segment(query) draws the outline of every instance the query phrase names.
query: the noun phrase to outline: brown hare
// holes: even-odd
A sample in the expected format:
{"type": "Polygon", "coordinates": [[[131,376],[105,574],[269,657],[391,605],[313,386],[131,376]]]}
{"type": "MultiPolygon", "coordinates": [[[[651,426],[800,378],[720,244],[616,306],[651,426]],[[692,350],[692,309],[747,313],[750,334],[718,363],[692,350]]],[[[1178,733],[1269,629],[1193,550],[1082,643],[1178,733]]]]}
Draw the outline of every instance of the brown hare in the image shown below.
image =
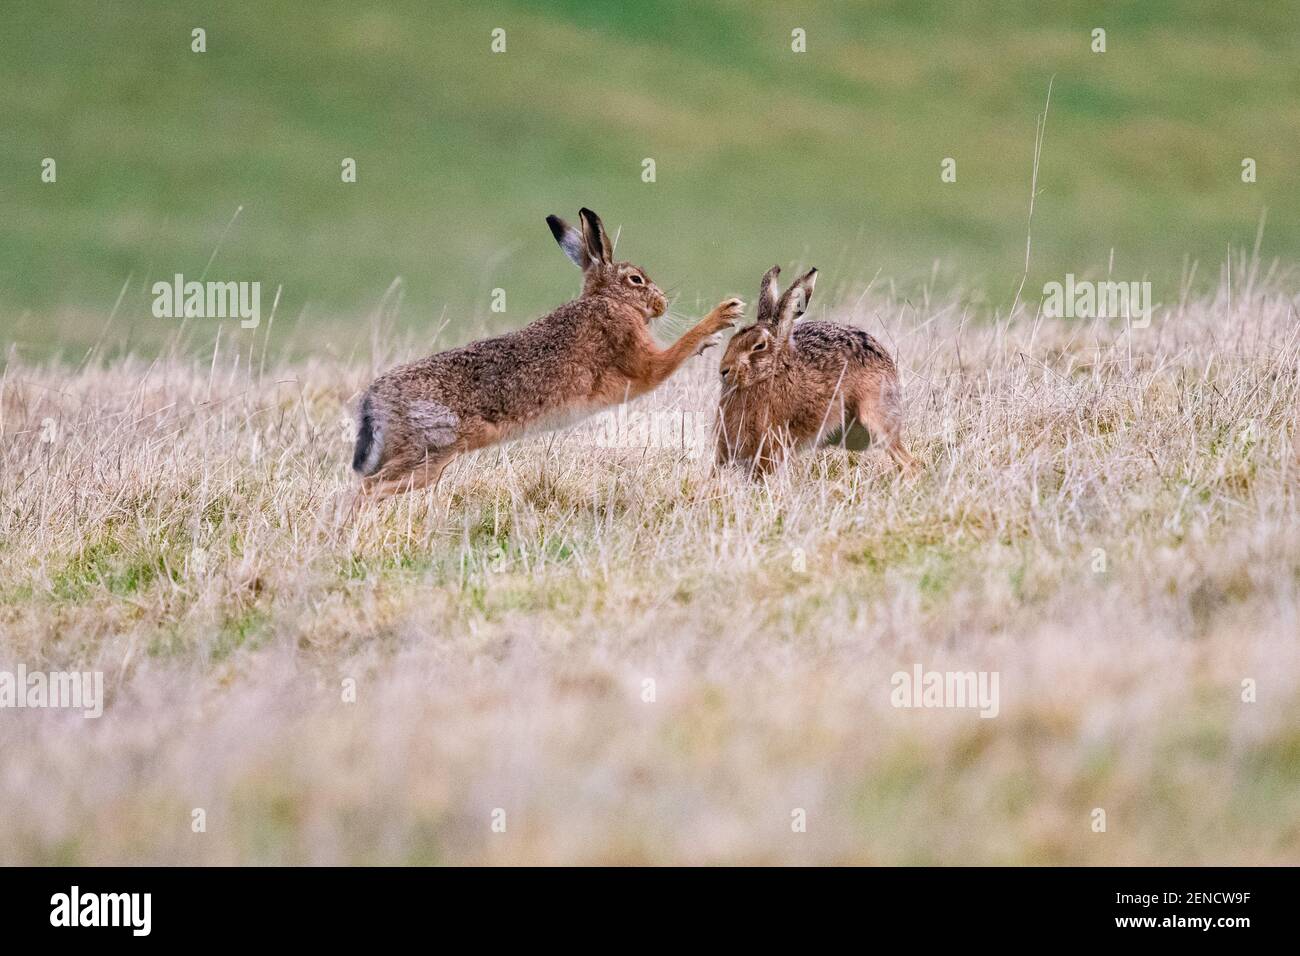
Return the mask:
{"type": "Polygon", "coordinates": [[[585,208],[580,211],[581,232],[554,215],[546,219],[562,251],[584,272],[581,295],[519,330],[438,353],[384,373],[369,386],[361,401],[353,467],[363,480],[353,506],[436,483],[444,468],[457,455],[531,433],[558,428],[657,388],[689,357],[706,347],[743,315],[744,302],[735,298],[723,301],[668,349],[659,349],[651,336],[648,322],[664,313],[667,300],[639,266],[613,260],[611,243],[597,214],[585,208]]]}
{"type": "Polygon", "coordinates": [[[839,444],[855,451],[875,442],[882,443],[894,461],[906,471],[916,470],[915,461],[901,443],[900,391],[895,363],[878,341],[862,329],[826,322],[795,322],[807,309],[818,271],[812,268],[778,298],[779,266],[774,266],[762,278],[755,324],[737,333],[729,343],[719,366],[722,383],[718,425],[717,454],[718,464],[735,463],[747,468],[756,478],[772,471],[789,451],[825,444],[839,444]]]}

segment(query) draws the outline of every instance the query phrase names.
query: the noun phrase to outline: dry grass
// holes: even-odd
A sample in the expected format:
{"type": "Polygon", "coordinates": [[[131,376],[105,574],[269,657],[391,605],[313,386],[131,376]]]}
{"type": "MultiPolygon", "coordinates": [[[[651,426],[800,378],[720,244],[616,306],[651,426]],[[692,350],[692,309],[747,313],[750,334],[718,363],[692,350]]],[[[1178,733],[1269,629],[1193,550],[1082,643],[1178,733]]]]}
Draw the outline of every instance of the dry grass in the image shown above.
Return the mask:
{"type": "MultiPolygon", "coordinates": [[[[63,711],[0,711],[0,863],[848,862],[887,863],[1300,863],[1300,529],[1297,522],[1297,297],[1279,281],[1245,284],[1243,275],[1216,297],[1160,309],[1148,330],[1104,322],[964,319],[960,305],[868,299],[853,315],[897,348],[909,397],[908,441],[927,469],[917,480],[899,480],[882,456],[811,455],[764,487],[710,475],[708,460],[665,449],[593,449],[574,431],[468,457],[447,473],[438,494],[403,499],[340,531],[332,523],[333,498],[349,483],[343,409],[372,371],[363,362],[269,360],[263,373],[251,342],[207,360],[129,358],[78,369],[7,361],[0,398],[0,668],[104,670],[110,701],[98,722],[63,711]],[[913,666],[1000,673],[1001,714],[891,708],[890,674],[913,666]],[[807,833],[792,832],[792,809],[807,810],[807,833]],[[1258,681],[1258,701],[1241,702],[1244,678],[1258,681]],[[1106,809],[1107,832],[1093,833],[1090,812],[1106,809]],[[207,832],[191,832],[191,810],[202,807],[207,832]],[[493,808],[506,810],[506,833],[491,830],[493,808]]],[[[711,412],[715,353],[640,406],[711,412]]]]}

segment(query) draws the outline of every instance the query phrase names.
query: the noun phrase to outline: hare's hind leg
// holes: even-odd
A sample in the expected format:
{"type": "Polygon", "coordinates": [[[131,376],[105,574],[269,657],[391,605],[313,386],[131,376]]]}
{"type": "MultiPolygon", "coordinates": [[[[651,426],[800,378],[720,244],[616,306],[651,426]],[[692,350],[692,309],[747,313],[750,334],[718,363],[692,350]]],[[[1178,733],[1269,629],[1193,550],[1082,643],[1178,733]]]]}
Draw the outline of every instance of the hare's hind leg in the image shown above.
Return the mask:
{"type": "MultiPolygon", "coordinates": [[[[901,412],[895,395],[882,394],[880,398],[870,398],[859,403],[857,413],[858,421],[866,426],[875,441],[882,443],[892,460],[904,473],[913,474],[921,469],[918,463],[901,442],[901,412]]],[[[892,391],[886,386],[882,393],[892,391]]]]}
{"type": "Polygon", "coordinates": [[[921,466],[905,447],[896,435],[892,442],[886,445],[886,449],[897,466],[907,475],[915,475],[921,470],[921,466]]]}
{"type": "Polygon", "coordinates": [[[372,476],[363,479],[353,502],[353,513],[366,504],[376,504],[392,496],[436,486],[445,468],[455,456],[455,452],[427,456],[412,466],[395,467],[388,465],[372,476]]]}

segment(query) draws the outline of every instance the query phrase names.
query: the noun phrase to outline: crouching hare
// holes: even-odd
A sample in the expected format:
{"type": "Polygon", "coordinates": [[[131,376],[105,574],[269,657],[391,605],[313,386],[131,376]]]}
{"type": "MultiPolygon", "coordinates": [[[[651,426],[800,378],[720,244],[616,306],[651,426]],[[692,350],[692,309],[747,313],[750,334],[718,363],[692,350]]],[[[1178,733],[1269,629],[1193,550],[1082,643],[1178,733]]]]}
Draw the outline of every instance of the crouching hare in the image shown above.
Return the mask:
{"type": "Polygon", "coordinates": [[[639,266],[612,260],[612,245],[597,214],[585,208],[580,211],[580,233],[555,215],[546,218],[559,247],[584,272],[581,295],[522,329],[446,351],[388,371],[370,384],[361,401],[353,467],[362,480],[352,507],[436,483],[447,464],[457,455],[531,433],[565,426],[602,409],[649,392],[666,380],[686,359],[716,341],[715,336],[739,321],[745,304],[735,297],[721,303],[669,348],[660,350],[649,333],[649,322],[667,309],[664,295],[639,266]]]}
{"type": "Polygon", "coordinates": [[[735,463],[747,468],[757,478],[775,469],[789,451],[835,443],[856,451],[880,442],[899,466],[910,473],[918,466],[901,443],[900,392],[896,365],[878,341],[862,329],[826,322],[795,322],[806,311],[818,272],[812,268],[779,297],[776,265],[762,278],[756,323],[733,336],[719,365],[722,384],[718,425],[717,456],[718,464],[735,463]]]}

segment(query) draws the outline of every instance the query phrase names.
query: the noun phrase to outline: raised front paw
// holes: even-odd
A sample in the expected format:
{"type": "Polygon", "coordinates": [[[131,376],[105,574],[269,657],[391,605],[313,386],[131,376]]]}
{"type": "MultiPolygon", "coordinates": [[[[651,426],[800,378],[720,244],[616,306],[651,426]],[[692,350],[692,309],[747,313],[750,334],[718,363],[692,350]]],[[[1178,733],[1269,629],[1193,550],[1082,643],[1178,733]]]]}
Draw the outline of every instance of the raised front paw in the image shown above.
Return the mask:
{"type": "Polygon", "coordinates": [[[745,304],[741,299],[734,297],[723,301],[715,309],[713,314],[719,331],[735,326],[743,318],[745,304]]]}

